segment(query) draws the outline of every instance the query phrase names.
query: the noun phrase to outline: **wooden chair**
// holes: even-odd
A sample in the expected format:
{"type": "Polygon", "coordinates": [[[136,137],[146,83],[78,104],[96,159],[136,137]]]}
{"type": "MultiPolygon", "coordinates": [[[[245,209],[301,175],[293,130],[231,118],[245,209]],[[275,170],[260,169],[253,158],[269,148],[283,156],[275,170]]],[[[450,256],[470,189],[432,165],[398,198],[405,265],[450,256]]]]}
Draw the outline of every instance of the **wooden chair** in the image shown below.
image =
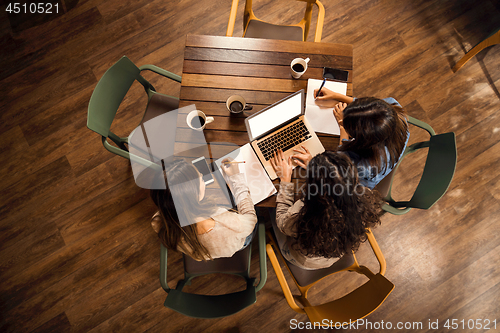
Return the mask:
{"type": "Polygon", "coordinates": [[[394,285],[384,277],[386,269],[386,261],[371,231],[368,228],[367,233],[369,243],[380,265],[379,273],[375,274],[366,267],[359,265],[354,253],[345,255],[328,268],[316,270],[305,270],[285,260],[272,233],[268,231],[268,235],[271,240],[266,247],[267,252],[287,302],[292,309],[298,313],[306,314],[311,322],[324,323],[324,319],[328,322],[339,323],[354,321],[365,317],[377,309],[394,289],[394,285]],[[312,286],[328,276],[342,271],[352,271],[369,277],[369,281],[341,298],[318,305],[311,305],[307,297],[307,293],[312,286]],[[276,252],[288,271],[300,292],[298,296],[292,295],[276,255],[276,252]],[[297,304],[295,300],[298,300],[302,307],[297,304]]]}
{"type": "Polygon", "coordinates": [[[472,58],[480,52],[487,47],[500,43],[500,28],[494,32],[467,52],[455,65],[453,68],[453,71],[456,72],[472,58]]]}
{"type": "MultiPolygon", "coordinates": [[[[319,43],[321,40],[325,12],[324,7],[319,0],[297,0],[307,2],[304,18],[299,23],[292,25],[278,25],[262,21],[256,17],[252,9],[252,0],[246,0],[243,22],[243,37],[254,38],[274,39],[287,40],[306,41],[311,24],[313,4],[318,7],[318,15],[314,41],[319,43]]],[[[232,36],[233,34],[239,0],[233,0],[228,25],[226,36],[232,36]]]]}

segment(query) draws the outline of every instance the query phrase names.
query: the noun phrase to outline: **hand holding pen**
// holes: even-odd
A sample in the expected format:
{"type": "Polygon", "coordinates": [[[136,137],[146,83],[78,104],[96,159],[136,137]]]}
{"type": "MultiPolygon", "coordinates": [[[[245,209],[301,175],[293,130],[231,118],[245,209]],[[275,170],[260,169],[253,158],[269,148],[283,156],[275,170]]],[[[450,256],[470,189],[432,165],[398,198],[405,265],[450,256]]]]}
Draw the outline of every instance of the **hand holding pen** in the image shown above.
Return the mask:
{"type": "Polygon", "coordinates": [[[327,79],[324,79],[321,85],[320,84],[320,88],[316,91],[318,92],[315,92],[315,99],[317,99],[320,95],[321,91],[325,84],[326,80],[327,79]]]}
{"type": "Polygon", "coordinates": [[[236,162],[231,159],[227,158],[226,158],[222,161],[221,166],[221,170],[229,176],[231,176],[240,172],[238,165],[239,163],[243,163],[241,162],[236,162]]]}

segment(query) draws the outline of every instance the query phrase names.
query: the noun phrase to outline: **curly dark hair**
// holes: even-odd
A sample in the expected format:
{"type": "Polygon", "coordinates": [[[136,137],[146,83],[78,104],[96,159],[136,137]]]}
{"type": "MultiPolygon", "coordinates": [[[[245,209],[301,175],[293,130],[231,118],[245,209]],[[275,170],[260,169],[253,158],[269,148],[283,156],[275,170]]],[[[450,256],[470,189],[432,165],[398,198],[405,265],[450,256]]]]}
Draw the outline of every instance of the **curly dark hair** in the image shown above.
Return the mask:
{"type": "Polygon", "coordinates": [[[297,226],[297,236],[292,244],[293,248],[309,256],[321,256],[327,258],[340,257],[349,251],[357,251],[361,242],[367,241],[366,229],[376,225],[380,223],[381,200],[379,195],[359,183],[357,169],[351,160],[346,154],[327,151],[314,157],[309,163],[307,170],[306,190],[303,199],[304,205],[300,211],[297,226]]]}

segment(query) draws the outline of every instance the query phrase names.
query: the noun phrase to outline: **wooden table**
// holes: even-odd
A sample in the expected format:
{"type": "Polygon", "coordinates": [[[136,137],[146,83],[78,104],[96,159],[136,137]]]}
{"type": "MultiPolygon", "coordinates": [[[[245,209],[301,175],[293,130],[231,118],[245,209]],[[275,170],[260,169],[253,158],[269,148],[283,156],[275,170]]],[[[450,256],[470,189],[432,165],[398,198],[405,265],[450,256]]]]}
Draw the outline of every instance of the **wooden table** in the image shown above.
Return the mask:
{"type": "MultiPolygon", "coordinates": [[[[224,143],[231,143],[241,146],[249,142],[244,122],[245,117],[301,89],[307,89],[307,78],[322,79],[323,66],[349,70],[349,80],[346,93],[352,97],[352,77],[353,55],[352,45],[338,44],[273,40],[230,37],[188,35],[186,40],[180,97],[180,107],[186,107],[195,103],[196,108],[215,118],[213,123],[208,124],[204,132],[206,142],[211,145],[210,157],[217,159],[235,148],[225,149],[224,143]],[[231,115],[227,110],[225,104],[228,97],[235,94],[243,96],[247,102],[253,106],[253,110],[237,115],[231,115]],[[298,80],[292,78],[290,72],[290,62],[296,57],[311,58],[306,73],[298,80]]],[[[338,136],[318,134],[326,150],[335,150],[338,145],[338,136]]],[[[274,206],[274,196],[262,202],[259,206],[274,206]]]]}

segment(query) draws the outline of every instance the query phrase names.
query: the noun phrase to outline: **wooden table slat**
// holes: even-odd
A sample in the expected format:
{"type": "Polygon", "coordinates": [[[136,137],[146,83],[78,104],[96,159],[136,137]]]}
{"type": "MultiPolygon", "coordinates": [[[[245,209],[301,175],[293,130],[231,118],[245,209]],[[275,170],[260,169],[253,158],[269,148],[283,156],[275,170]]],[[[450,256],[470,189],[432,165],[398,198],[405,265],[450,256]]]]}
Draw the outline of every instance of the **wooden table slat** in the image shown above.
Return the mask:
{"type": "MultiPolygon", "coordinates": [[[[238,63],[222,62],[208,61],[184,60],[183,73],[185,74],[207,74],[231,76],[256,77],[265,78],[291,78],[290,69],[289,65],[268,65],[258,64],[238,63]]],[[[307,71],[300,79],[307,79],[311,78],[318,79],[322,77],[323,71],[323,67],[308,67],[307,71]]],[[[348,70],[349,74],[348,84],[352,82],[352,70],[348,70]]]]}
{"type": "Polygon", "coordinates": [[[276,79],[264,78],[227,76],[207,75],[197,74],[184,74],[182,79],[183,87],[221,88],[219,89],[240,89],[243,87],[247,90],[267,91],[276,92],[283,92],[292,93],[302,89],[307,89],[307,80],[276,79]]]}
{"type": "Polygon", "coordinates": [[[254,104],[269,105],[274,103],[289,95],[291,93],[283,92],[253,91],[241,89],[242,90],[232,89],[217,89],[211,88],[189,87],[182,87],[180,94],[181,101],[187,99],[192,101],[221,102],[225,103],[228,97],[232,95],[240,95],[245,99],[247,103],[254,104]]]}
{"type": "Polygon", "coordinates": [[[216,102],[208,101],[210,102],[203,101],[182,100],[180,103],[180,108],[189,105],[195,105],[195,108],[204,112],[209,115],[214,116],[223,116],[235,118],[244,118],[252,114],[261,110],[268,105],[258,105],[252,104],[252,110],[245,110],[244,112],[236,114],[231,113],[227,110],[225,102],[216,102]]]}
{"type": "MultiPolygon", "coordinates": [[[[185,106],[182,101],[189,100],[190,104],[196,104],[197,101],[206,102],[225,103],[228,97],[232,95],[239,95],[243,97],[247,103],[254,105],[270,105],[288,96],[291,93],[285,92],[255,91],[245,90],[244,88],[238,89],[219,89],[211,88],[191,87],[187,86],[182,88],[180,93],[181,105],[185,106]]],[[[348,86],[347,95],[352,96],[352,88],[348,86]]]]}
{"type": "Polygon", "coordinates": [[[217,36],[210,36],[188,35],[186,39],[186,46],[229,49],[250,50],[255,50],[275,52],[278,50],[282,52],[289,52],[293,53],[302,52],[305,48],[311,54],[337,55],[341,56],[352,57],[353,53],[353,49],[352,45],[348,44],[320,43],[311,42],[289,41],[262,39],[245,38],[237,37],[225,37],[222,39],[217,36]]]}
{"type": "Polygon", "coordinates": [[[216,61],[223,62],[246,63],[255,64],[278,65],[289,66],[292,60],[299,57],[304,58],[310,58],[308,65],[310,67],[331,67],[348,70],[352,69],[352,57],[332,54],[316,54],[310,53],[308,49],[303,49],[303,52],[293,53],[280,52],[243,50],[225,49],[214,49],[190,47],[185,47],[185,59],[190,60],[216,61]]]}
{"type": "MultiPolygon", "coordinates": [[[[223,131],[225,130],[230,132],[237,131],[247,133],[244,121],[245,118],[241,117],[238,118],[234,117],[229,117],[213,116],[214,120],[213,122],[206,124],[206,130],[219,130],[223,131]]],[[[189,128],[186,122],[185,117],[180,116],[177,120],[177,129],[189,128]]]]}

